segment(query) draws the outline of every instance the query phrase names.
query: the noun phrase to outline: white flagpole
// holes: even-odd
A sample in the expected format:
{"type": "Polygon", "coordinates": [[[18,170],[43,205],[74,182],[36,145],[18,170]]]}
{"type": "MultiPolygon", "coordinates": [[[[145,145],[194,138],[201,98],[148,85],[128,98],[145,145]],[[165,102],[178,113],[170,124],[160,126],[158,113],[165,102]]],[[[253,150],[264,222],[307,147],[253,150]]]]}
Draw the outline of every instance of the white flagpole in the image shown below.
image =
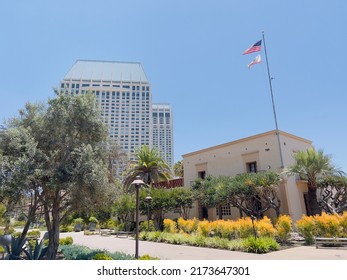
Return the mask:
{"type": "Polygon", "coordinates": [[[276,133],[279,147],[280,161],[282,170],[284,167],[283,158],[281,145],[279,132],[277,118],[276,112],[274,99],[272,85],[272,78],[270,74],[269,66],[268,61],[267,52],[266,48],[264,31],[263,30],[262,35],[263,41],[265,54],[267,69],[269,84],[272,102],[273,111],[275,124],[276,129],[276,133]]]}

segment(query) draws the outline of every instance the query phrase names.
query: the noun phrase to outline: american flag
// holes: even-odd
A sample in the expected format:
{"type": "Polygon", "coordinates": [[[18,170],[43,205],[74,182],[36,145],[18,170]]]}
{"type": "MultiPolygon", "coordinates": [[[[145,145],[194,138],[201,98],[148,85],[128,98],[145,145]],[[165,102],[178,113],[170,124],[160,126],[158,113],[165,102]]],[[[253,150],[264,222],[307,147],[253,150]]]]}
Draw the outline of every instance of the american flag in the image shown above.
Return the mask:
{"type": "Polygon", "coordinates": [[[248,54],[255,52],[257,52],[261,50],[261,44],[262,40],[260,40],[254,44],[249,48],[243,52],[243,55],[248,54]]]}

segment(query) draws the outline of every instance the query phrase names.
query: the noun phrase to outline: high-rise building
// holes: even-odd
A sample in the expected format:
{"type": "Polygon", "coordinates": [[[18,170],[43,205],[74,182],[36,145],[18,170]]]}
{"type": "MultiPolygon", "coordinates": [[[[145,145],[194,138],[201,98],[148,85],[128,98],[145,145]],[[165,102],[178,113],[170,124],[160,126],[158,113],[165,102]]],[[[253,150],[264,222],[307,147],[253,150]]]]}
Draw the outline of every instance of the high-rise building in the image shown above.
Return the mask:
{"type": "Polygon", "coordinates": [[[173,135],[172,126],[172,113],[169,104],[152,104],[152,99],[151,86],[140,63],[128,62],[103,61],[85,60],[77,60],[60,83],[60,90],[69,94],[84,94],[90,91],[96,95],[97,102],[101,109],[101,118],[107,124],[110,138],[120,145],[124,152],[128,154],[131,160],[136,149],[144,145],[157,148],[163,157],[171,167],[173,164],[173,146],[172,139],[173,135]],[[152,119],[152,107],[156,114],[158,123],[154,123],[152,119]]]}
{"type": "Polygon", "coordinates": [[[173,143],[173,120],[171,106],[168,104],[152,104],[153,128],[153,147],[157,147],[159,151],[162,158],[165,159],[170,166],[173,166],[173,148],[174,150],[173,143]]]}
{"type": "Polygon", "coordinates": [[[101,116],[103,120],[108,126],[110,138],[117,142],[123,150],[131,157],[134,153],[136,149],[144,145],[152,146],[152,125],[151,121],[152,115],[152,103],[151,86],[140,63],[104,61],[77,60],[61,82],[60,89],[69,94],[83,94],[89,92],[94,93],[101,110],[101,116]]]}

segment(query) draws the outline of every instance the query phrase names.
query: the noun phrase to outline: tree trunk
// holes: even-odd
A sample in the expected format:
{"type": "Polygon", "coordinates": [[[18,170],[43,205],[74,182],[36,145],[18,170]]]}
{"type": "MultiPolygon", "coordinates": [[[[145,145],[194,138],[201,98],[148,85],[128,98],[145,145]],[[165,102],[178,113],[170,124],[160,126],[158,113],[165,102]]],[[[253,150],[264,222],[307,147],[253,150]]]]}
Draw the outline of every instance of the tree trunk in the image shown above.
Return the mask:
{"type": "Polygon", "coordinates": [[[57,253],[59,245],[59,234],[60,214],[59,205],[56,203],[53,204],[52,213],[52,221],[51,226],[48,230],[49,242],[47,252],[47,259],[50,260],[55,260],[56,258],[57,253]]]}
{"type": "Polygon", "coordinates": [[[309,216],[315,216],[313,215],[319,214],[319,216],[322,212],[317,200],[317,189],[309,180],[308,182],[308,194],[307,199],[308,197],[307,209],[308,207],[307,212],[309,216]]]}

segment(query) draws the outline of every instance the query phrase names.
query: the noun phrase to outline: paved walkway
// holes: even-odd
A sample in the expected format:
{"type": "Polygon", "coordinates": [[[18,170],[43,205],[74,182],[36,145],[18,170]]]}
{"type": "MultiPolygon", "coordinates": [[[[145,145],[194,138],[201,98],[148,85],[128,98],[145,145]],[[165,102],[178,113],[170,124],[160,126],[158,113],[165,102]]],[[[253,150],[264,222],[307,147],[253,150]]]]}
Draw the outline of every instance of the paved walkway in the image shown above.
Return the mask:
{"type": "MultiPolygon", "coordinates": [[[[313,246],[301,246],[264,254],[255,254],[215,249],[160,243],[144,241],[139,241],[139,255],[149,254],[150,256],[157,257],[162,260],[347,260],[347,248],[331,249],[317,249],[313,246]]],[[[72,236],[74,244],[83,245],[97,249],[105,249],[111,252],[120,251],[134,256],[135,249],[135,240],[132,238],[110,236],[90,235],[84,235],[83,232],[72,232],[68,233],[61,233],[60,237],[72,236]]]]}

